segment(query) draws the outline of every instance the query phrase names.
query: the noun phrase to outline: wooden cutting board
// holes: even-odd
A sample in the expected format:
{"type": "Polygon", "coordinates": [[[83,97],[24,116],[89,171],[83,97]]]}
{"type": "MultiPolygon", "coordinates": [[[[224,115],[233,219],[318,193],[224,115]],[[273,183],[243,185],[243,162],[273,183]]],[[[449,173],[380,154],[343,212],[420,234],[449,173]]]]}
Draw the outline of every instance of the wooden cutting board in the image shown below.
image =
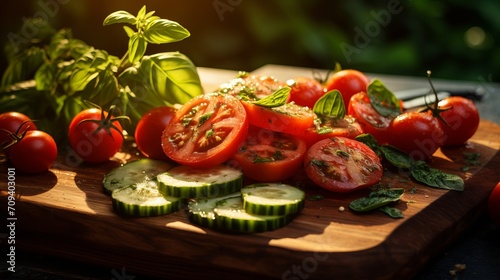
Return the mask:
{"type": "MultiPolygon", "coordinates": [[[[126,269],[128,275],[141,274],[167,279],[188,279],[208,277],[215,279],[357,279],[406,279],[415,275],[429,260],[452,242],[485,210],[487,197],[500,178],[500,125],[483,120],[476,134],[465,147],[440,149],[429,163],[433,167],[462,176],[466,183],[464,192],[448,191],[427,187],[410,180],[403,174],[387,169],[382,183],[407,189],[402,200],[395,206],[404,212],[404,219],[392,219],[382,213],[376,212],[360,215],[347,210],[349,202],[367,193],[362,191],[350,194],[331,193],[311,184],[301,172],[289,181],[305,189],[308,198],[323,196],[318,200],[308,199],[302,213],[286,227],[274,231],[255,234],[235,235],[220,233],[190,224],[185,211],[159,217],[145,218],[128,218],[117,215],[112,209],[110,197],[103,192],[101,182],[105,173],[123,163],[140,157],[132,142],[127,143],[128,151],[119,153],[108,163],[96,166],[77,164],[64,148],[50,172],[34,176],[16,174],[16,248],[68,258],[117,270],[126,269]],[[466,154],[480,154],[479,161],[469,167],[466,154]],[[338,210],[342,205],[346,211],[338,210]]],[[[200,68],[200,75],[207,91],[234,77],[236,72],[204,68],[200,68]]],[[[1,206],[7,205],[7,167],[1,164],[1,206]]],[[[280,72],[281,77],[287,77],[286,73],[280,72]]]]}

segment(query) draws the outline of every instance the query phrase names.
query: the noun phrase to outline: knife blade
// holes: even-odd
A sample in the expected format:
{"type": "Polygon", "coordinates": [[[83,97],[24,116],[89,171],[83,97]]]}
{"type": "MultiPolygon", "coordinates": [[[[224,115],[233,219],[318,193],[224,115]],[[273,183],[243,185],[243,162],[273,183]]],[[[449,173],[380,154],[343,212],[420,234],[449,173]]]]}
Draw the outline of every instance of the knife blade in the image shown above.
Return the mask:
{"type": "MultiPolygon", "coordinates": [[[[416,89],[411,89],[393,92],[398,99],[402,100],[405,108],[413,108],[425,106],[427,101],[427,104],[431,104],[435,101],[435,97],[430,88],[414,88],[416,89]]],[[[443,90],[437,90],[438,100],[451,96],[460,96],[468,98],[477,101],[483,100],[485,97],[487,92],[481,87],[470,89],[465,89],[443,90]]]]}

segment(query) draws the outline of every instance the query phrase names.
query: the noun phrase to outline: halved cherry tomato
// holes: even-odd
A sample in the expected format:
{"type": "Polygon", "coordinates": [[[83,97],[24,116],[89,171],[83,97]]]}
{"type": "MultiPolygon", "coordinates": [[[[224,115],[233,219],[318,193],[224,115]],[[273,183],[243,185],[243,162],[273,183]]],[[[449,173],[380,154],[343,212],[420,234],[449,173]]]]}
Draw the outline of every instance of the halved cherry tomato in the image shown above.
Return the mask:
{"type": "Polygon", "coordinates": [[[277,182],[289,178],[301,168],[306,151],[306,143],[301,139],[292,135],[277,132],[254,126],[250,126],[249,135],[236,154],[232,158],[247,177],[258,181],[277,182]]]}
{"type": "Polygon", "coordinates": [[[164,131],[162,137],[162,147],[167,156],[178,163],[197,168],[209,168],[223,163],[236,153],[240,145],[245,139],[248,133],[248,120],[246,112],[240,101],[235,96],[214,93],[197,96],[180,107],[164,131]]]}
{"type": "Polygon", "coordinates": [[[315,115],[311,109],[307,107],[303,107],[292,103],[288,103],[279,107],[269,108],[260,106],[253,103],[252,102],[242,101],[248,115],[249,121],[252,125],[278,132],[280,132],[295,135],[303,135],[307,129],[313,126],[315,115]]]}
{"type": "Polygon", "coordinates": [[[347,105],[353,95],[362,92],[366,92],[368,84],[370,83],[369,78],[363,73],[357,70],[351,69],[345,69],[334,73],[327,81],[325,85],[326,91],[330,91],[336,89],[340,92],[347,107],[347,105]]]}
{"type": "Polygon", "coordinates": [[[436,152],[444,143],[444,132],[437,118],[434,117],[431,112],[422,112],[413,111],[403,113],[396,117],[391,124],[390,129],[390,137],[387,143],[406,153],[415,160],[426,160],[436,152]]]}
{"type": "Polygon", "coordinates": [[[161,106],[152,109],[143,115],[137,124],[134,136],[138,148],[144,156],[155,159],[164,160],[168,159],[167,155],[164,152],[161,145],[161,138],[162,134],[169,122],[173,117],[175,113],[175,108],[168,106],[161,106]]]}
{"type": "Polygon", "coordinates": [[[341,137],[335,137],[319,141],[309,148],[305,158],[304,167],[307,176],[316,184],[321,187],[334,192],[344,193],[351,192],[371,186],[380,181],[383,173],[383,169],[379,158],[374,151],[364,144],[358,141],[352,139],[341,137]]]}
{"type": "Polygon", "coordinates": [[[347,113],[357,119],[361,126],[363,131],[372,135],[376,138],[379,144],[387,144],[389,139],[389,127],[394,117],[385,117],[381,115],[374,109],[366,92],[360,92],[352,96],[348,106],[347,113]]]}
{"type": "Polygon", "coordinates": [[[221,84],[216,92],[232,95],[243,100],[257,100],[265,97],[273,93],[285,85],[285,83],[278,81],[275,77],[271,76],[255,75],[251,75],[248,73],[243,73],[238,77],[231,80],[227,83],[221,84]]]}
{"type": "Polygon", "coordinates": [[[357,136],[363,133],[361,126],[355,118],[351,116],[347,115],[342,119],[324,118],[322,122],[318,119],[315,121],[320,123],[311,127],[301,136],[305,141],[308,147],[319,141],[327,138],[336,137],[344,137],[353,139],[357,136]]]}
{"type": "Polygon", "coordinates": [[[479,113],[473,101],[464,97],[456,96],[452,96],[439,101],[438,106],[440,109],[451,108],[451,109],[440,112],[441,117],[445,120],[447,124],[440,122],[445,135],[445,140],[443,144],[448,146],[465,144],[464,143],[473,136],[479,127],[480,119],[479,113]]]}
{"type": "Polygon", "coordinates": [[[291,88],[287,102],[293,102],[298,105],[313,108],[317,100],[324,95],[326,91],[322,84],[317,80],[313,78],[309,77],[296,77],[298,78],[291,79],[287,81],[287,85],[291,88]]]}

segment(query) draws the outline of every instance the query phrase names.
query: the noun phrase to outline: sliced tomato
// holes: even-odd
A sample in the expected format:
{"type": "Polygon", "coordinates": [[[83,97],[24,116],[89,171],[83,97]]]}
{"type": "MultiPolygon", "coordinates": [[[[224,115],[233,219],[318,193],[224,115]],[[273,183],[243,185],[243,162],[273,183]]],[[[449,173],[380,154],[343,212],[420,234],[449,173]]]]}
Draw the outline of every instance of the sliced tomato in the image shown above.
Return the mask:
{"type": "Polygon", "coordinates": [[[248,115],[249,121],[252,125],[278,132],[295,135],[303,135],[307,129],[313,126],[315,115],[311,109],[307,107],[303,107],[292,103],[288,103],[278,107],[270,108],[257,105],[251,102],[242,101],[248,115]]]}
{"type": "Polygon", "coordinates": [[[249,133],[247,138],[233,158],[237,165],[243,172],[246,177],[259,181],[274,182],[283,180],[290,177],[298,171],[302,166],[306,150],[306,145],[304,141],[296,136],[277,132],[254,126],[250,126],[249,133]]]}
{"type": "Polygon", "coordinates": [[[245,72],[238,77],[229,81],[228,83],[225,83],[219,86],[217,92],[231,95],[235,96],[243,100],[257,100],[265,97],[272,94],[277,90],[286,85],[284,82],[278,81],[275,77],[271,76],[259,75],[251,75],[245,72]]]}
{"type": "Polygon", "coordinates": [[[197,96],[179,108],[165,129],[162,135],[162,147],[167,156],[178,163],[197,168],[206,168],[213,167],[222,163],[229,159],[238,149],[240,145],[245,139],[248,133],[248,119],[244,108],[239,100],[233,96],[214,93],[197,96]]]}
{"type": "Polygon", "coordinates": [[[305,140],[308,147],[321,140],[333,137],[344,137],[353,139],[357,136],[363,133],[361,126],[355,118],[351,116],[347,115],[342,119],[326,118],[322,120],[317,119],[316,122],[320,122],[307,129],[305,133],[300,137],[305,140]]]}
{"type": "Polygon", "coordinates": [[[310,147],[305,157],[304,168],[307,175],[314,183],[321,187],[334,192],[344,193],[351,192],[371,186],[380,181],[382,177],[383,171],[380,160],[376,153],[366,145],[358,141],[352,139],[341,137],[335,137],[322,140],[310,147]]]}
{"type": "Polygon", "coordinates": [[[388,131],[391,123],[394,118],[392,117],[386,117],[381,115],[375,110],[371,104],[367,93],[363,92],[359,92],[351,97],[348,107],[347,113],[357,119],[365,133],[368,133],[374,136],[380,144],[387,144],[389,139],[389,135],[388,131]]]}

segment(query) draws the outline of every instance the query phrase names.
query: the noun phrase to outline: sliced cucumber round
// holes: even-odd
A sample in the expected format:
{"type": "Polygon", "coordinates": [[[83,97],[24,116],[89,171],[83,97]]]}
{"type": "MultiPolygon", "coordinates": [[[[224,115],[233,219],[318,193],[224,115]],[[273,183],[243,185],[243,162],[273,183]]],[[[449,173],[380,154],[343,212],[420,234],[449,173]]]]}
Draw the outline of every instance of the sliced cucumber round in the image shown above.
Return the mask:
{"type": "Polygon", "coordinates": [[[259,215],[285,215],[298,213],[304,208],[305,194],[301,189],[287,184],[277,183],[259,183],[243,187],[241,190],[243,201],[243,207],[247,213],[259,215]]]}
{"type": "Polygon", "coordinates": [[[143,217],[165,215],[180,210],[183,204],[181,198],[171,197],[166,196],[159,192],[157,180],[150,180],[115,189],[111,194],[113,206],[118,212],[131,216],[143,217]]]}
{"type": "Polygon", "coordinates": [[[288,224],[296,215],[256,215],[247,213],[243,207],[243,200],[241,196],[227,198],[218,202],[216,207],[214,208],[218,229],[236,233],[249,233],[271,231],[282,227],[288,224]]]}
{"type": "Polygon", "coordinates": [[[103,186],[106,193],[111,194],[114,189],[124,187],[144,181],[155,179],[158,174],[165,172],[176,165],[176,164],[164,161],[146,158],[135,160],[124,164],[112,170],[105,175],[103,181],[103,186]]]}
{"type": "Polygon", "coordinates": [[[200,226],[216,229],[217,225],[216,216],[214,210],[218,203],[228,198],[235,197],[241,197],[241,192],[235,192],[222,196],[215,197],[209,198],[203,198],[192,200],[188,203],[189,219],[194,223],[200,226]]]}
{"type": "Polygon", "coordinates": [[[243,179],[243,174],[240,170],[224,165],[220,165],[216,167],[208,169],[197,169],[183,165],[179,165],[168,170],[167,172],[157,175],[157,179],[159,183],[160,192],[170,196],[185,198],[195,198],[214,197],[240,191],[243,179]]]}

